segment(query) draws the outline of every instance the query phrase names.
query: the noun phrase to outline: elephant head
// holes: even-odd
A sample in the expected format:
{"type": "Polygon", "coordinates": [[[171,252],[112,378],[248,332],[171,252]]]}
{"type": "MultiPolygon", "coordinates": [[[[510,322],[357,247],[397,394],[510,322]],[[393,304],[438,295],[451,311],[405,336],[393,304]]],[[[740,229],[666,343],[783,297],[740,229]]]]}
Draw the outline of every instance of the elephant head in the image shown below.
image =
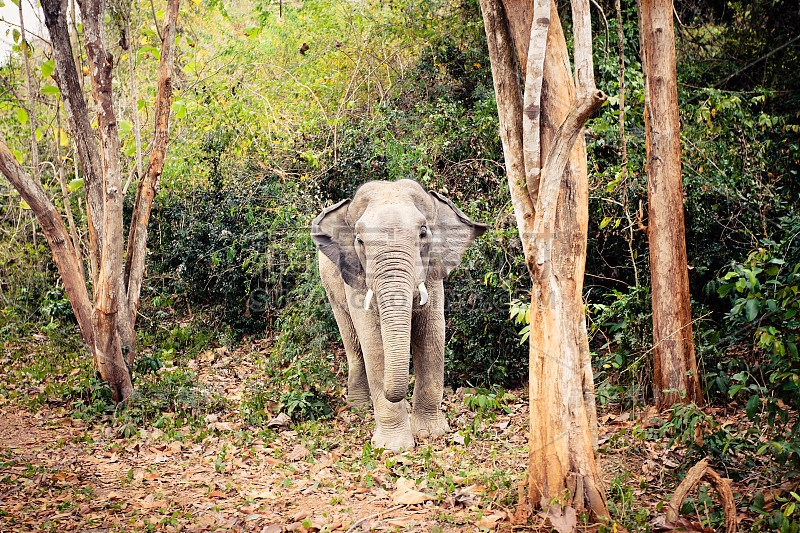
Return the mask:
{"type": "Polygon", "coordinates": [[[472,221],[449,200],[434,192],[428,192],[415,181],[405,179],[394,182],[372,181],[361,186],[352,199],[345,200],[324,210],[313,222],[311,236],[317,246],[338,268],[345,283],[359,291],[366,291],[364,307],[368,309],[374,300],[379,314],[384,352],[384,395],[391,403],[405,399],[408,383],[412,308],[426,305],[428,295],[425,283],[444,279],[460,263],[462,255],[473,240],[485,232],[489,226],[472,221]]]}

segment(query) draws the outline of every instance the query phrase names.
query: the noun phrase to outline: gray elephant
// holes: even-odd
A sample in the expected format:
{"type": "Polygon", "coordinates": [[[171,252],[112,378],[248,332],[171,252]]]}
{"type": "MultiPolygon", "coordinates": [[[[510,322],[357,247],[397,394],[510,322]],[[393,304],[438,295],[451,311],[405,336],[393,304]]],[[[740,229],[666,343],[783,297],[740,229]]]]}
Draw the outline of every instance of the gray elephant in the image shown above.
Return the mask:
{"type": "Polygon", "coordinates": [[[449,200],[434,192],[428,192],[415,181],[405,179],[394,182],[374,181],[361,185],[354,197],[327,208],[313,221],[311,235],[318,249],[320,274],[342,337],[348,360],[348,403],[355,406],[366,405],[371,399],[375,412],[376,428],[372,441],[373,445],[394,451],[414,448],[414,437],[440,436],[449,430],[441,405],[443,394],[445,325],[443,280],[460,262],[463,254],[472,241],[487,230],[487,225],[473,222],[449,200]],[[406,399],[409,382],[409,357],[413,359],[415,378],[410,421],[406,399]]]}

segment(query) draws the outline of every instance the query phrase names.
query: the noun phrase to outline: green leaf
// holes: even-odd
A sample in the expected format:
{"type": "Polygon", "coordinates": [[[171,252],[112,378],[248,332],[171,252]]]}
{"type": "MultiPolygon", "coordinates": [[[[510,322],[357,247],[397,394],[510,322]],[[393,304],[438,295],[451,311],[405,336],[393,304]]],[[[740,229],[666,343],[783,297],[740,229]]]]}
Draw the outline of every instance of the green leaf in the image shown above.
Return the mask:
{"type": "Polygon", "coordinates": [[[132,124],[127,120],[122,119],[118,123],[118,127],[119,137],[125,137],[130,133],[132,129],[132,124]]]}
{"type": "Polygon", "coordinates": [[[74,179],[70,181],[67,188],[71,192],[81,189],[84,185],[84,180],[81,178],[77,179],[74,179]]]}
{"type": "Polygon", "coordinates": [[[21,38],[21,34],[19,30],[17,29],[13,29],[12,34],[13,39],[15,43],[19,43],[21,38]]]}
{"type": "Polygon", "coordinates": [[[789,353],[794,360],[798,360],[798,349],[795,343],[787,340],[786,344],[786,348],[789,353]]]}
{"type": "Polygon", "coordinates": [[[721,285],[717,290],[718,294],[722,297],[724,297],[735,287],[735,283],[726,283],[728,284],[721,285]]]}
{"type": "Polygon", "coordinates": [[[613,219],[613,217],[604,217],[601,222],[599,228],[600,229],[602,229],[606,227],[613,219]]]}
{"type": "Polygon", "coordinates": [[[250,25],[246,27],[244,31],[245,35],[252,39],[256,38],[261,33],[262,29],[261,27],[254,25],[250,25]]]}
{"type": "Polygon", "coordinates": [[[54,60],[52,59],[45,62],[41,65],[41,69],[42,77],[46,79],[46,78],[50,77],[54,69],[54,60]]]}
{"type": "Polygon", "coordinates": [[[42,86],[41,92],[46,95],[51,96],[60,97],[60,91],[58,87],[51,85],[47,85],[43,87],[42,86]]]}
{"type": "Polygon", "coordinates": [[[22,209],[25,210],[29,210],[31,209],[29,205],[26,201],[22,200],[20,200],[19,204],[22,209]]]}
{"type": "Polygon", "coordinates": [[[753,321],[756,317],[758,313],[760,305],[759,301],[753,298],[747,300],[745,304],[746,316],[748,321],[753,321]]]}
{"type": "Polygon", "coordinates": [[[17,121],[24,125],[28,123],[28,113],[23,108],[19,108],[16,114],[17,121]]]}
{"type": "Polygon", "coordinates": [[[175,118],[178,119],[185,117],[187,112],[186,106],[184,101],[180,99],[177,99],[172,102],[171,108],[175,118]]]}
{"type": "Polygon", "coordinates": [[[41,141],[41,140],[43,136],[43,132],[39,126],[38,127],[37,125],[35,134],[37,143],[38,142],[41,141]]]}
{"type": "Polygon", "coordinates": [[[756,416],[757,409],[760,404],[760,399],[758,395],[752,395],[748,401],[746,407],[746,411],[748,418],[752,420],[756,416]]]}

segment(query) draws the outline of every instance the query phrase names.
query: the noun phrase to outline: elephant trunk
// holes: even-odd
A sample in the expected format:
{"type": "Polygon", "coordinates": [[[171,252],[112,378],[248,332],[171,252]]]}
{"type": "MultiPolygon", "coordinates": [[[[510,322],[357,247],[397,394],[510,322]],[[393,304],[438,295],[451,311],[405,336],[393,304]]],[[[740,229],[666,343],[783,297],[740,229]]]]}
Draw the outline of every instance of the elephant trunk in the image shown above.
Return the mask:
{"type": "Polygon", "coordinates": [[[412,254],[398,254],[396,248],[391,256],[381,261],[376,261],[375,287],[381,326],[381,331],[384,355],[384,396],[391,402],[399,402],[405,398],[408,391],[412,305],[414,282],[412,254]]]}

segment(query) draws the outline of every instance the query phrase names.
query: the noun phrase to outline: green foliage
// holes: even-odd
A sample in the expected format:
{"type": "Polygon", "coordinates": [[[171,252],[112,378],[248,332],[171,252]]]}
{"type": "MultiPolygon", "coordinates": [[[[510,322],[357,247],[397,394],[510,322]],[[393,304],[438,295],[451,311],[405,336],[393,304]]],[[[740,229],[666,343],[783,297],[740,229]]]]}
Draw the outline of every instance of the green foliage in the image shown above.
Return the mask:
{"type": "Polygon", "coordinates": [[[645,395],[651,380],[652,371],[649,355],[652,342],[652,316],[649,287],[629,287],[626,292],[614,290],[609,294],[604,295],[610,303],[590,303],[587,310],[590,321],[590,344],[596,351],[593,357],[596,389],[601,406],[610,402],[629,401],[645,395]]]}
{"type": "Polygon", "coordinates": [[[758,494],[750,508],[760,516],[753,526],[763,530],[778,531],[781,533],[797,533],[800,529],[800,495],[793,491],[789,491],[788,495],[775,495],[775,501],[779,504],[778,508],[771,512],[765,508],[765,499],[763,493],[758,494]]]}
{"type": "Polygon", "coordinates": [[[732,375],[728,393],[731,398],[747,397],[747,414],[750,419],[770,428],[771,439],[758,452],[771,452],[780,465],[790,466],[796,470],[800,465],[800,423],[797,418],[800,407],[800,360],[797,346],[800,341],[798,337],[800,302],[800,275],[800,247],[795,239],[800,231],[800,218],[783,218],[780,223],[788,232],[779,243],[764,241],[764,246],[750,253],[745,261],[731,263],[731,270],[721,276],[715,285],[717,293],[731,302],[731,308],[725,319],[733,338],[750,337],[764,356],[755,360],[751,368],[732,375]],[[765,381],[756,376],[766,376],[765,381]]]}
{"type": "Polygon", "coordinates": [[[210,169],[212,185],[207,188],[200,187],[173,191],[173,195],[160,194],[155,205],[150,241],[153,252],[154,277],[151,287],[162,293],[185,295],[191,302],[209,307],[212,315],[238,332],[250,332],[274,325],[279,310],[286,305],[286,295],[307,266],[308,248],[296,244],[298,231],[305,234],[310,202],[299,185],[292,182],[282,183],[277,176],[264,174],[251,168],[227,168],[225,184],[220,182],[222,173],[217,166],[223,164],[213,157],[210,169]]]}
{"type": "Polygon", "coordinates": [[[461,268],[451,274],[445,286],[446,340],[445,357],[445,377],[448,384],[460,386],[466,383],[475,386],[488,387],[492,385],[518,386],[527,376],[527,345],[521,345],[516,331],[511,327],[507,313],[509,302],[522,297],[520,283],[528,275],[520,255],[512,255],[515,248],[519,243],[515,229],[509,228],[504,230],[493,230],[474,244],[467,252],[461,268]]]}
{"type": "Polygon", "coordinates": [[[285,412],[294,419],[303,420],[315,420],[319,418],[325,418],[332,414],[330,407],[312,391],[306,391],[290,390],[281,395],[281,403],[283,403],[285,412]]]}
{"type": "Polygon", "coordinates": [[[492,389],[480,388],[475,388],[464,394],[464,404],[472,411],[485,414],[491,411],[501,411],[508,414],[512,411],[505,405],[506,401],[515,399],[514,395],[507,395],[503,389],[498,387],[493,387],[492,389]]]}

